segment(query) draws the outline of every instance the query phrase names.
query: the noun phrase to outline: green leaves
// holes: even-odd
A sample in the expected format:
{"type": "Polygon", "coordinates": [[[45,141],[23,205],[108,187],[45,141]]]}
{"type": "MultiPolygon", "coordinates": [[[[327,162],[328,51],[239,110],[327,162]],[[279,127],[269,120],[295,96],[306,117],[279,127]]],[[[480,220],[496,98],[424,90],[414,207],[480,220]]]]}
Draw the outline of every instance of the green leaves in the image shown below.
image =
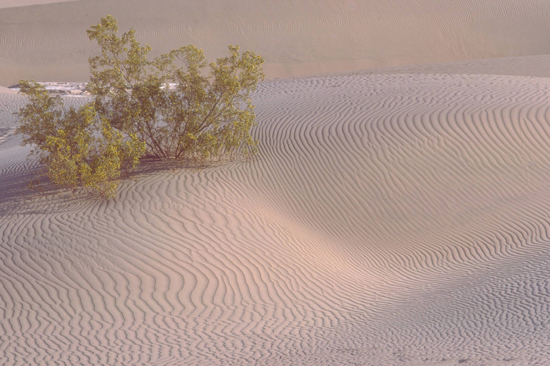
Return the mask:
{"type": "Polygon", "coordinates": [[[46,174],[54,184],[73,189],[81,186],[111,198],[116,190],[121,171],[135,168],[143,155],[159,158],[206,160],[225,156],[250,156],[257,152],[257,143],[249,132],[255,124],[255,115],[250,96],[264,76],[262,70],[263,58],[250,51],[240,54],[238,46],[228,46],[228,55],[208,64],[202,50],[192,45],[185,46],[149,60],[150,47],[141,45],[135,38],[136,32],[132,29],[118,36],[117,20],[109,15],[86,31],[89,39],[97,42],[102,53],[89,59],[91,77],[87,89],[95,100],[78,109],[65,109],[61,97],[51,97],[43,86],[35,82],[21,80],[21,92],[29,97],[29,103],[19,111],[20,125],[16,131],[24,136],[23,143],[33,145],[46,169],[46,174]]]}
{"type": "Polygon", "coordinates": [[[29,97],[29,103],[18,112],[20,125],[15,132],[24,135],[24,144],[33,144],[45,168],[43,175],[47,176],[51,182],[62,187],[73,189],[81,186],[106,198],[114,197],[122,169],[134,168],[145,151],[145,144],[139,141],[135,135],[124,138],[121,132],[114,130],[106,120],[101,121],[92,103],[87,104],[77,110],[73,108],[65,109],[59,97],[51,97],[42,85],[34,82],[22,81],[21,92],[29,97]]]}
{"type": "Polygon", "coordinates": [[[101,56],[90,59],[91,81],[88,85],[88,90],[95,95],[96,108],[102,117],[106,118],[112,126],[125,132],[134,134],[146,144],[146,155],[158,158],[193,159],[210,159],[226,154],[248,156],[256,152],[257,142],[252,139],[249,131],[255,124],[255,116],[250,99],[250,95],[264,75],[261,69],[264,59],[250,51],[240,54],[238,46],[228,46],[228,55],[208,64],[202,50],[192,45],[179,48],[149,61],[146,55],[152,50],[136,41],[134,29],[124,33],[121,37],[117,36],[118,27],[115,18],[108,16],[88,31],[89,38],[96,41],[102,50],[101,56]]]}

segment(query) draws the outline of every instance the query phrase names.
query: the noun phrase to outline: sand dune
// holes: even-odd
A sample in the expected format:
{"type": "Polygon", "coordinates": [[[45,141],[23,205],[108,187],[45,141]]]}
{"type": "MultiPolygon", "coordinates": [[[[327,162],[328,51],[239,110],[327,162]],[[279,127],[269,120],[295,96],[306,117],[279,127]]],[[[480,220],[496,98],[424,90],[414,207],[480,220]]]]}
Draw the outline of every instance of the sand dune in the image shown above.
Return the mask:
{"type": "Polygon", "coordinates": [[[165,170],[144,172],[123,184],[115,200],[106,202],[67,192],[28,193],[22,185],[36,165],[24,159],[28,149],[17,146],[18,138],[7,132],[16,123],[9,112],[24,102],[19,96],[0,95],[3,139],[0,143],[0,239],[1,363],[7,365],[37,364],[68,365],[544,365],[550,358],[548,265],[549,261],[550,174],[549,79],[516,76],[397,74],[389,75],[356,75],[269,82],[262,85],[254,96],[260,124],[254,131],[261,143],[261,155],[253,161],[195,170],[165,170]]]}
{"type": "Polygon", "coordinates": [[[35,5],[40,5],[56,3],[72,1],[79,1],[77,0],[1,0],[0,3],[0,9],[5,8],[11,8],[28,6],[35,5]]]}
{"type": "Polygon", "coordinates": [[[8,88],[0,86],[0,94],[17,94],[17,92],[8,88]]]}
{"type": "MultiPolygon", "coordinates": [[[[234,0],[81,0],[55,4],[48,0],[0,1],[0,85],[12,85],[22,78],[43,81],[87,81],[87,58],[98,50],[86,39],[85,30],[109,12],[117,18],[123,30],[135,25],[139,38],[160,52],[191,43],[203,47],[209,58],[222,54],[229,42],[256,51],[267,59],[267,77],[278,78],[340,72],[346,74],[265,82],[253,96],[259,124],[254,131],[262,150],[254,161],[215,165],[204,169],[146,166],[124,183],[114,200],[106,201],[49,187],[42,193],[25,188],[39,167],[15,134],[16,113],[26,99],[0,86],[0,365],[370,365],[548,365],[550,358],[550,286],[548,281],[550,216],[550,47],[548,43],[550,4],[545,0],[466,1],[284,0],[278,2],[234,0]]],[[[87,99],[64,98],[67,104],[78,105],[87,99]]]]}
{"type": "Polygon", "coordinates": [[[41,81],[88,81],[87,59],[98,50],[86,39],[85,30],[107,14],[115,15],[123,30],[133,26],[138,30],[139,39],[151,45],[156,52],[163,52],[191,43],[203,48],[209,58],[223,54],[228,44],[239,44],[245,49],[252,49],[267,59],[266,69],[268,78],[311,75],[328,72],[342,72],[365,68],[514,56],[550,54],[548,41],[550,5],[546,0],[513,0],[497,1],[475,0],[449,1],[417,0],[413,1],[397,0],[283,0],[279,1],[217,0],[194,1],[190,0],[87,0],[34,6],[0,9],[0,85],[8,86],[23,78],[41,81]]]}
{"type": "Polygon", "coordinates": [[[339,75],[368,74],[443,74],[498,75],[521,76],[544,77],[550,77],[550,55],[538,55],[534,56],[509,57],[494,59],[476,60],[447,62],[449,63],[410,65],[362,70],[349,73],[342,73],[339,75]]]}

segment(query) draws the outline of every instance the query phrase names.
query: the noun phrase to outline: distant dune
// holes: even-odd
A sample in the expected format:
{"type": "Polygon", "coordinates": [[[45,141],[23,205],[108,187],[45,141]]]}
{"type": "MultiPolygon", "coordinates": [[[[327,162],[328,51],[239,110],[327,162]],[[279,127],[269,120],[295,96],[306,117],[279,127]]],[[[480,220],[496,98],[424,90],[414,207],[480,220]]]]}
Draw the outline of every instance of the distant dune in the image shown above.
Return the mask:
{"type": "Polygon", "coordinates": [[[550,44],[547,40],[550,29],[550,4],[547,0],[499,1],[475,0],[449,1],[417,0],[283,0],[279,1],[215,0],[83,0],[56,4],[0,9],[0,85],[8,86],[23,78],[45,81],[86,81],[88,77],[87,59],[98,50],[86,39],[85,30],[109,13],[118,18],[122,31],[134,26],[138,31],[139,39],[150,44],[157,53],[192,43],[203,48],[210,58],[224,54],[227,44],[236,44],[259,53],[267,59],[266,71],[269,78],[310,75],[321,73],[341,72],[365,68],[514,56],[550,54],[550,44]]]}
{"type": "Polygon", "coordinates": [[[78,0],[1,0],[0,3],[0,9],[4,8],[8,8],[21,7],[35,5],[41,5],[48,4],[65,2],[74,1],[80,1],[78,0]]]}

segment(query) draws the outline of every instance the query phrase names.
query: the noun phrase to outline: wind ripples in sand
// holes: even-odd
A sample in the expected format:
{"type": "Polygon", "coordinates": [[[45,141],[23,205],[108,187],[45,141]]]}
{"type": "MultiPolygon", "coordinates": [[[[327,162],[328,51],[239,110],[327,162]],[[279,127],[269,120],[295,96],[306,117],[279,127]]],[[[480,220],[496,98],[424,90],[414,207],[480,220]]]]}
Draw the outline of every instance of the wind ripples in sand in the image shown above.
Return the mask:
{"type": "MultiPolygon", "coordinates": [[[[105,202],[64,193],[49,193],[41,197],[0,202],[0,332],[3,364],[106,365],[230,365],[443,364],[539,364],[549,357],[547,347],[548,284],[545,275],[550,259],[548,248],[550,128],[548,124],[550,83],[547,79],[517,77],[452,75],[358,75],[263,83],[254,96],[259,124],[254,131],[261,144],[261,155],[253,161],[197,170],[151,171],[124,182],[115,200],[105,202]]],[[[9,147],[16,138],[9,136],[0,145],[0,156],[13,156],[0,175],[5,182],[24,172],[24,148],[9,147]]]]}

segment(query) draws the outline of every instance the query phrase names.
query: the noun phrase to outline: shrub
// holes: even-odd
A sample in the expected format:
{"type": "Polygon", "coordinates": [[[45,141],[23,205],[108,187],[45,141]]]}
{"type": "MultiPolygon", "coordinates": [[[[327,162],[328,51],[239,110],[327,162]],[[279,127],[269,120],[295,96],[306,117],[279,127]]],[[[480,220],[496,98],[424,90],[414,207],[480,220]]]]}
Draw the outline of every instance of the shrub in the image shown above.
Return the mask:
{"type": "Polygon", "coordinates": [[[240,54],[238,46],[229,46],[229,55],[207,65],[203,51],[190,44],[151,60],[146,59],[151,48],[136,41],[133,28],[119,37],[117,21],[109,15],[87,31],[89,39],[97,42],[101,50],[101,55],[89,59],[91,77],[87,87],[94,100],[78,109],[65,107],[60,97],[51,97],[43,86],[35,82],[21,80],[21,92],[29,97],[29,103],[18,112],[20,124],[16,132],[24,135],[23,144],[35,145],[31,154],[38,154],[45,167],[45,174],[55,184],[74,189],[79,186],[99,192],[103,197],[112,197],[115,193],[122,169],[134,169],[143,155],[157,158],[190,159],[204,160],[229,155],[252,156],[257,150],[257,143],[250,134],[251,127],[255,125],[255,115],[250,96],[264,76],[261,66],[265,60],[251,51],[240,54]]]}
{"type": "Polygon", "coordinates": [[[258,81],[264,77],[261,67],[264,59],[249,50],[240,55],[238,46],[229,46],[229,55],[208,65],[201,50],[192,45],[175,50],[149,61],[147,56],[151,49],[148,45],[142,46],[135,38],[133,29],[117,37],[118,28],[116,20],[109,15],[87,31],[89,39],[97,41],[101,49],[101,55],[90,59],[91,80],[86,89],[95,97],[95,106],[99,114],[114,127],[126,133],[136,134],[141,141],[145,142],[147,155],[159,158],[187,159],[192,158],[204,159],[218,157],[227,153],[247,156],[257,152],[257,142],[250,136],[250,129],[255,123],[255,112],[249,96],[256,88],[258,81]]]}
{"type": "Polygon", "coordinates": [[[129,139],[124,139],[121,133],[113,129],[107,121],[100,120],[92,104],[86,104],[78,109],[72,108],[66,109],[60,97],[51,97],[43,86],[35,82],[21,81],[21,92],[29,97],[29,103],[18,112],[20,124],[15,132],[25,135],[23,143],[35,145],[31,154],[36,154],[45,168],[42,175],[46,175],[52,182],[63,187],[74,189],[80,186],[99,193],[106,198],[114,197],[122,169],[130,169],[135,167],[145,150],[145,144],[139,141],[135,135],[129,135],[129,139]]]}

